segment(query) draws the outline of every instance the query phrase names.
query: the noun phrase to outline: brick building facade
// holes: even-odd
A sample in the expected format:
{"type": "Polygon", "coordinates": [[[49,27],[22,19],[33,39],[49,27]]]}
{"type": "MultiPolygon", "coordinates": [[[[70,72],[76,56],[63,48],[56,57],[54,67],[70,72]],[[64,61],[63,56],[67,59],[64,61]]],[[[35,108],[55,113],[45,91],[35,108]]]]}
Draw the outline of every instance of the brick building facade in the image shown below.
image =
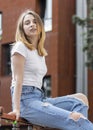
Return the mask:
{"type": "MultiPolygon", "coordinates": [[[[48,65],[48,70],[47,74],[45,78],[48,82],[51,87],[51,92],[50,92],[53,97],[58,96],[75,93],[76,91],[76,58],[76,50],[75,41],[76,43],[75,34],[75,25],[72,24],[72,15],[75,14],[75,9],[76,5],[75,0],[52,0],[52,30],[46,32],[46,38],[45,45],[48,52],[48,56],[46,57],[47,67],[48,65]]],[[[10,0],[5,0],[7,1],[0,1],[0,10],[2,13],[2,28],[3,32],[2,34],[2,38],[0,41],[0,105],[4,106],[6,112],[12,111],[11,110],[11,102],[10,93],[11,77],[9,55],[10,48],[10,44],[14,42],[15,40],[15,33],[17,20],[19,15],[26,9],[31,9],[39,13],[43,10],[42,9],[40,5],[41,0],[18,0],[14,1],[10,0]]],[[[89,117],[93,122],[93,117],[91,116],[93,113],[92,106],[93,108],[93,103],[91,102],[92,98],[93,87],[93,79],[92,81],[93,74],[90,70],[88,73],[88,81],[89,79],[88,88],[88,96],[90,104],[89,117]]]]}

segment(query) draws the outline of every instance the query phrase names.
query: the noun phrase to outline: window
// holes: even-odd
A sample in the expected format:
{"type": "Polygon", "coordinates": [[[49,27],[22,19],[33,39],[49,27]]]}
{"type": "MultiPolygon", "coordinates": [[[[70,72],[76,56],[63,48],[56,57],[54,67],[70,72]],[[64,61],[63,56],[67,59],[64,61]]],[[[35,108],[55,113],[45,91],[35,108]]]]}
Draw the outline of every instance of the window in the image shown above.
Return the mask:
{"type": "Polygon", "coordinates": [[[40,6],[40,12],[37,13],[39,13],[42,20],[44,22],[45,13],[46,7],[46,1],[48,0],[39,0],[39,5],[38,9],[40,6]]]}
{"type": "Polygon", "coordinates": [[[37,1],[36,2],[36,11],[40,16],[44,24],[45,31],[48,32],[46,31],[51,31],[52,29],[52,0],[39,0],[37,1]]]}
{"type": "Polygon", "coordinates": [[[46,0],[46,6],[45,10],[44,23],[45,31],[48,32],[46,31],[51,31],[52,29],[52,0],[46,0]]]}
{"type": "Polygon", "coordinates": [[[2,73],[1,74],[5,76],[7,76],[11,74],[11,67],[10,54],[11,48],[10,44],[6,44],[2,45],[2,60],[1,58],[2,66],[1,64],[2,67],[2,71],[1,69],[2,73]]]}
{"type": "Polygon", "coordinates": [[[43,80],[43,88],[45,92],[45,95],[48,97],[52,96],[51,95],[51,76],[45,76],[43,80]]]}

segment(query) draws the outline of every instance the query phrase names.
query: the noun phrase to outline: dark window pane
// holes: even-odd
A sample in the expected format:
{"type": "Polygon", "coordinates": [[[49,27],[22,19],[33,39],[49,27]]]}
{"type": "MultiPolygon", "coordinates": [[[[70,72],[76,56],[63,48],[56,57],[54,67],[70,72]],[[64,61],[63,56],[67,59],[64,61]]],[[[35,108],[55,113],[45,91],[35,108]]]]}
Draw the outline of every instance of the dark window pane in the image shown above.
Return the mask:
{"type": "Polygon", "coordinates": [[[45,95],[48,97],[52,96],[51,95],[51,76],[45,76],[43,80],[43,88],[45,92],[45,95]]]}
{"type": "Polygon", "coordinates": [[[2,63],[2,75],[6,76],[11,74],[11,67],[10,54],[11,48],[10,44],[6,44],[2,45],[2,61],[1,59],[2,63]]]}

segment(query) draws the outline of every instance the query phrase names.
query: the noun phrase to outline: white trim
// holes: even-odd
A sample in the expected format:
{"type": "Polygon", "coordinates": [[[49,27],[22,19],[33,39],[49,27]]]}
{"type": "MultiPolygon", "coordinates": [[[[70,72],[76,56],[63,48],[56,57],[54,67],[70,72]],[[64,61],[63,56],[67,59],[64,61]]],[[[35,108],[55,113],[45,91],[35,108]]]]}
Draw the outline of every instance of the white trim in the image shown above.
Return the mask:
{"type": "Polygon", "coordinates": [[[49,31],[53,30],[52,29],[52,0],[46,0],[46,7],[44,21],[44,27],[46,32],[49,31]]]}
{"type": "MultiPolygon", "coordinates": [[[[88,94],[87,83],[88,85],[87,81],[88,83],[87,76],[87,67],[85,66],[86,58],[87,58],[85,53],[84,53],[82,49],[83,49],[84,41],[83,36],[82,38],[82,33],[85,32],[87,32],[86,28],[84,29],[82,29],[82,27],[77,25],[76,28],[76,64],[77,62],[76,67],[76,92],[81,92],[87,95],[88,94]]],[[[76,8],[77,6],[76,11],[76,15],[82,18],[86,18],[87,16],[87,9],[86,0],[77,0],[76,3],[76,8]]]]}
{"type": "Polygon", "coordinates": [[[2,34],[2,13],[0,13],[0,37],[2,34]]]}

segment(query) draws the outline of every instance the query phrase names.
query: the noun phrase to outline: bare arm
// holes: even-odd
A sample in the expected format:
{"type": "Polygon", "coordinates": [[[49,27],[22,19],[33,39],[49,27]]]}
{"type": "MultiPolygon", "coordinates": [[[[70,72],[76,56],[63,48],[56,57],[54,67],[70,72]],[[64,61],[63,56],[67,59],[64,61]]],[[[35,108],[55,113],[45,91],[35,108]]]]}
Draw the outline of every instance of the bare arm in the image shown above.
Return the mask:
{"type": "Polygon", "coordinates": [[[14,114],[14,116],[15,114],[17,121],[20,115],[20,100],[22,88],[22,84],[23,80],[24,70],[25,58],[21,55],[17,53],[16,53],[12,56],[11,61],[13,65],[13,68],[15,81],[16,85],[15,83],[14,91],[13,100],[14,104],[14,108],[13,112],[8,113],[10,114],[14,114]]]}

